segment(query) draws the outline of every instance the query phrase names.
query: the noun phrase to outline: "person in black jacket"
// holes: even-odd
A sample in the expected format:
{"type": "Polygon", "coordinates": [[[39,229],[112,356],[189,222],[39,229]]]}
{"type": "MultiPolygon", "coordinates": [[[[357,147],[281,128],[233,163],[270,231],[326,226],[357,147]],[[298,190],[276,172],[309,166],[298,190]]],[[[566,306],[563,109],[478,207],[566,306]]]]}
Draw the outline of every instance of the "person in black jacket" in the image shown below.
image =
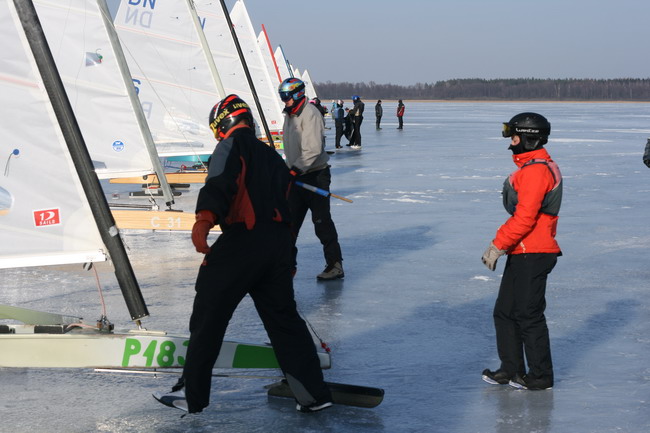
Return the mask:
{"type": "Polygon", "coordinates": [[[376,129],[378,130],[382,129],[380,126],[381,119],[383,115],[383,111],[382,102],[381,100],[378,100],[375,106],[376,122],[376,129]]]}
{"type": "Polygon", "coordinates": [[[335,147],[338,149],[342,148],[341,143],[341,138],[344,134],[345,112],[343,108],[343,101],[339,99],[336,103],[334,108],[332,108],[331,113],[333,119],[335,124],[335,147]]]}
{"type": "Polygon", "coordinates": [[[355,95],[352,98],[354,105],[350,111],[350,115],[353,119],[354,129],[350,142],[351,148],[361,148],[361,132],[360,130],[363,119],[363,113],[365,108],[365,104],[362,101],[359,96],[355,95]]]}
{"type": "Polygon", "coordinates": [[[196,208],[196,220],[192,232],[192,241],[197,251],[205,255],[195,286],[196,293],[190,323],[190,336],[182,378],[169,394],[153,394],[161,403],[193,413],[200,412],[209,404],[212,370],[220,351],[228,323],[237,306],[246,294],[250,295],[267,332],[282,370],[298,402],[297,409],[304,412],[316,411],[331,406],[331,394],[324,381],[314,343],[305,323],[297,312],[293,289],[292,264],[293,238],[290,227],[290,214],[287,196],[291,186],[289,171],[280,155],[255,137],[252,114],[248,105],[235,95],[230,95],[214,106],[210,116],[210,125],[219,143],[212,155],[205,184],[199,192],[196,208]],[[223,232],[211,247],[207,242],[208,232],[218,223],[223,232]]]}

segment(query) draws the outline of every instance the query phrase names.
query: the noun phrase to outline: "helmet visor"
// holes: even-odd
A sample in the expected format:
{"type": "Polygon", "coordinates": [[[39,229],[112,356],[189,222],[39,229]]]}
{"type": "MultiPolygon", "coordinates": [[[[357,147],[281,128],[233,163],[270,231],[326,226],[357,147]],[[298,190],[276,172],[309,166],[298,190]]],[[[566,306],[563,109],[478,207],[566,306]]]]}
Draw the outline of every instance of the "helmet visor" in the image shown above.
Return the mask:
{"type": "Polygon", "coordinates": [[[280,91],[279,93],[280,99],[284,102],[286,102],[292,99],[293,91],[280,91]]]}

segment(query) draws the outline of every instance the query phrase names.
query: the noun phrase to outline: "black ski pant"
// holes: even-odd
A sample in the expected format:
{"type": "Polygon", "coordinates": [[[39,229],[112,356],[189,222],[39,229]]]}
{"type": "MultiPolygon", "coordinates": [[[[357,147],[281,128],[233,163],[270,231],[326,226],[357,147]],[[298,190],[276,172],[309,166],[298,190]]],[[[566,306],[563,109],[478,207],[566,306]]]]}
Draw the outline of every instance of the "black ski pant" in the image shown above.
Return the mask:
{"type": "Polygon", "coordinates": [[[380,129],[380,125],[382,116],[376,116],[376,129],[380,129]]]}
{"type": "Polygon", "coordinates": [[[547,277],[557,263],[557,253],[536,253],[534,254],[517,254],[508,256],[493,314],[496,333],[497,347],[501,365],[500,369],[510,374],[526,374],[524,355],[528,365],[528,374],[534,378],[553,378],[553,370],[548,329],[544,313],[546,306],[545,296],[547,277]]]}
{"type": "Polygon", "coordinates": [[[337,149],[341,146],[340,141],[341,143],[341,139],[344,134],[344,126],[342,121],[335,121],[335,145],[337,149]]]}
{"type": "Polygon", "coordinates": [[[220,351],[226,329],[234,311],[246,294],[250,295],[270,339],[280,366],[301,404],[310,404],[316,401],[330,398],[329,390],[325,384],[313,340],[304,321],[298,314],[295,303],[291,270],[293,239],[288,225],[277,223],[258,224],[250,232],[241,224],[227,229],[217,240],[200,268],[195,287],[196,291],[190,323],[190,337],[183,374],[189,412],[199,412],[209,404],[212,370],[220,351]]]}
{"type": "Polygon", "coordinates": [[[361,135],[360,128],[363,120],[363,116],[355,116],[354,124],[354,128],[353,135],[351,140],[351,144],[361,146],[361,135]]]}
{"type": "MultiPolygon", "coordinates": [[[[308,211],[310,211],[316,235],[322,243],[325,260],[328,266],[338,262],[342,262],[342,255],[336,228],[331,216],[330,207],[330,198],[315,193],[294,185],[290,190],[289,201],[292,223],[292,228],[295,243],[302,225],[308,211]]],[[[324,190],[329,191],[331,176],[329,167],[324,169],[307,173],[297,179],[306,184],[312,185],[324,190]]],[[[293,266],[297,267],[297,249],[294,242],[293,257],[293,266]]]]}
{"type": "Polygon", "coordinates": [[[403,129],[403,117],[401,116],[397,116],[398,118],[398,129],[403,129]]]}

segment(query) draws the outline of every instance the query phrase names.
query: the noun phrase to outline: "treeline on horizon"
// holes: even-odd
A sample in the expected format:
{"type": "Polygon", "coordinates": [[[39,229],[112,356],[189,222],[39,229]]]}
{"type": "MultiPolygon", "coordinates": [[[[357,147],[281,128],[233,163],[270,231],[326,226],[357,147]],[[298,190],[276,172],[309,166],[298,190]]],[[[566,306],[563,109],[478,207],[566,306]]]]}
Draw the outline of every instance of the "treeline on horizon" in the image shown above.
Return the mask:
{"type": "Polygon", "coordinates": [[[366,100],[386,99],[435,100],[537,100],[562,101],[650,101],[650,79],[520,79],[457,79],[405,86],[392,84],[378,84],[372,81],[368,83],[334,83],[330,81],[314,84],[320,99],[324,100],[335,99],[350,99],[352,95],[357,95],[366,100]]]}

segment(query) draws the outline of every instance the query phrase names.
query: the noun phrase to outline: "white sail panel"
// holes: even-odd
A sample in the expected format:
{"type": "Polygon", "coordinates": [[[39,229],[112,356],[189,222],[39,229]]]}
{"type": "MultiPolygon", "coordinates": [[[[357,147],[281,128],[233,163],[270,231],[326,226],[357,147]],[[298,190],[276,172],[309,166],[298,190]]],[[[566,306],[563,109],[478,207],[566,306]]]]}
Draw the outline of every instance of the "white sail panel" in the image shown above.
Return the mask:
{"type": "Polygon", "coordinates": [[[133,78],[144,111],[160,156],[187,155],[208,155],[212,153],[215,143],[207,121],[211,108],[221,99],[194,25],[189,5],[186,1],[143,1],[121,0],[114,20],[133,78]]]}
{"type": "Polygon", "coordinates": [[[0,268],[98,261],[105,259],[103,244],[51,106],[38,74],[35,63],[11,1],[0,2],[0,36],[3,42],[3,54],[0,58],[0,103],[3,108],[3,149],[2,153],[4,170],[0,180],[0,268]]]}
{"type": "Polygon", "coordinates": [[[257,43],[257,37],[245,6],[243,0],[238,0],[230,12],[230,16],[247,63],[249,70],[251,76],[266,118],[270,130],[280,130],[283,126],[282,104],[277,91],[278,86],[274,84],[277,80],[272,80],[265,65],[257,43]]]}
{"type": "Polygon", "coordinates": [[[34,2],[42,25],[79,125],[100,178],[110,178],[146,175],[154,172],[151,156],[147,150],[143,135],[138,123],[118,62],[103,21],[97,0],[70,0],[64,3],[39,0],[34,2]]]}
{"type": "Polygon", "coordinates": [[[261,126],[261,118],[254,100],[252,91],[248,82],[225,16],[219,2],[202,0],[195,2],[195,7],[199,16],[202,27],[226,94],[236,94],[248,103],[253,113],[257,136],[263,136],[264,132],[261,126]]]}
{"type": "Polygon", "coordinates": [[[309,73],[306,69],[305,69],[302,75],[302,79],[305,84],[306,90],[306,96],[310,99],[312,99],[318,97],[318,96],[309,73]]]}
{"type": "Polygon", "coordinates": [[[279,45],[275,50],[274,54],[282,80],[292,77],[292,74],[289,69],[287,60],[281,47],[279,45]]]}
{"type": "Polygon", "coordinates": [[[257,38],[258,46],[267,69],[272,81],[275,81],[276,85],[278,85],[283,81],[279,76],[279,71],[276,66],[275,61],[273,54],[271,50],[270,43],[266,34],[264,31],[260,31],[257,38]]]}

